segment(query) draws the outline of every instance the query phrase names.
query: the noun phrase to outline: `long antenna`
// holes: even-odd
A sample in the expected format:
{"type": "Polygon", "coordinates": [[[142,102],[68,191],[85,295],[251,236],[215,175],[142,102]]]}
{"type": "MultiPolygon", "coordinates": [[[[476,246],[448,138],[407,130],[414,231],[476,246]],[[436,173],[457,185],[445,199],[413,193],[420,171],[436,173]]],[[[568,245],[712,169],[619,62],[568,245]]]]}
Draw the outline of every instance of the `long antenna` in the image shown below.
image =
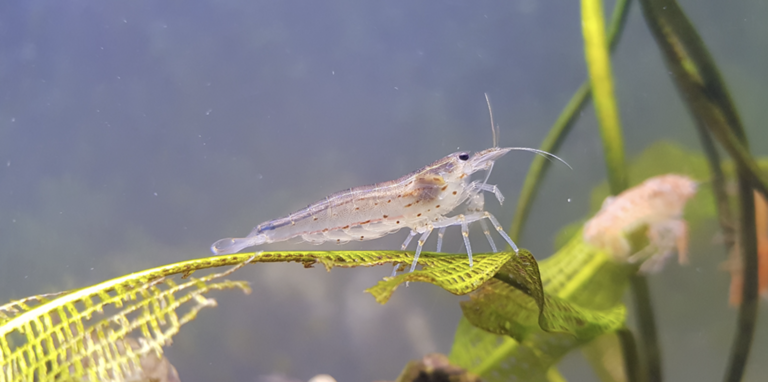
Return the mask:
{"type": "Polygon", "coordinates": [[[494,122],[493,118],[492,109],[489,97],[487,93],[484,93],[485,97],[488,107],[490,118],[492,128],[493,140],[493,147],[498,147],[498,126],[495,125],[494,122]]]}
{"type": "MultiPolygon", "coordinates": [[[[496,148],[498,147],[498,141],[497,126],[494,124],[491,103],[487,92],[484,93],[488,107],[492,129],[493,143],[493,147],[496,148]]],[[[487,171],[486,176],[482,184],[485,185],[489,179],[491,173],[493,168],[494,163],[492,161],[491,164],[487,171]]]]}

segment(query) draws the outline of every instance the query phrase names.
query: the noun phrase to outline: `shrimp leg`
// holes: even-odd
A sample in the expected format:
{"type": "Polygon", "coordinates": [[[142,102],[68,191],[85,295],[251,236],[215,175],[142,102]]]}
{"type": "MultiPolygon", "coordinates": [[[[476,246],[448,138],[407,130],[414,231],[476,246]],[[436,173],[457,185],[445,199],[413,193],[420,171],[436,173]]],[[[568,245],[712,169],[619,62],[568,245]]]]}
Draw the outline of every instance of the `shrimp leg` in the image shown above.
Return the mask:
{"type": "Polygon", "coordinates": [[[440,252],[441,250],[443,238],[445,233],[446,227],[441,227],[438,232],[438,235],[436,252],[440,252]]]}
{"type": "Polygon", "coordinates": [[[470,183],[468,187],[470,193],[480,191],[493,192],[498,201],[502,205],[505,198],[501,192],[497,185],[492,185],[479,182],[475,181],[470,183]]]}
{"type": "Polygon", "coordinates": [[[484,219],[479,221],[480,222],[482,229],[491,247],[493,253],[497,252],[497,248],[492,238],[488,227],[484,219]]]}
{"type": "Polygon", "coordinates": [[[440,221],[433,223],[434,228],[443,228],[455,225],[461,225],[463,237],[470,263],[470,267],[473,265],[471,247],[469,241],[469,235],[468,224],[484,219],[488,219],[497,231],[517,254],[519,250],[517,246],[506,233],[498,221],[493,215],[486,211],[479,211],[465,215],[462,214],[444,219],[440,221]]]}
{"type": "Polygon", "coordinates": [[[466,220],[464,215],[458,215],[461,226],[463,239],[466,247],[470,267],[471,269],[473,265],[473,261],[471,248],[469,238],[468,222],[466,220]]]}
{"type": "MultiPolygon", "coordinates": [[[[405,251],[408,245],[416,234],[417,234],[417,231],[413,230],[411,230],[408,236],[405,240],[401,247],[401,250],[405,251]]],[[[392,272],[391,277],[393,277],[396,275],[399,264],[396,264],[392,272]]],[[[417,254],[417,258],[418,257],[418,253],[420,253],[421,246],[419,246],[417,254]]],[[[414,263],[415,265],[415,260],[414,263]]]]}
{"type": "MultiPolygon", "coordinates": [[[[478,191],[482,191],[484,187],[498,191],[497,186],[489,186],[482,184],[477,187],[473,187],[474,196],[471,196],[468,202],[467,213],[478,212],[484,212],[484,195],[478,191]]],[[[492,238],[485,220],[479,219],[483,231],[490,245],[493,253],[498,252],[495,243],[492,238]]],[[[503,201],[503,196],[498,192],[497,198],[500,197],[499,202],[503,201]]]]}
{"type": "Polygon", "coordinates": [[[432,232],[433,228],[432,226],[428,226],[426,231],[422,234],[418,241],[418,243],[413,262],[410,269],[410,273],[414,271],[418,261],[418,259],[422,250],[423,246],[431,232],[432,232]]]}

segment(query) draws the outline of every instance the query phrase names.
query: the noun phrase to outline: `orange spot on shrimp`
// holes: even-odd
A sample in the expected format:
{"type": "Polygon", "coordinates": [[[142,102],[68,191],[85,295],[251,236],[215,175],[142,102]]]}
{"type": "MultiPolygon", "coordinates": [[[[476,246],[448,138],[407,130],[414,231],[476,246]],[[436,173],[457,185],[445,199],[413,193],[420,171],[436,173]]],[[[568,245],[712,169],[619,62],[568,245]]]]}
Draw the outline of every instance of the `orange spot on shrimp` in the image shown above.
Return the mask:
{"type": "Polygon", "coordinates": [[[366,220],[368,221],[365,221],[359,224],[362,224],[360,225],[364,224],[368,224],[372,221],[370,220],[366,220]]]}
{"type": "Polygon", "coordinates": [[[410,203],[406,205],[403,207],[407,208],[412,206],[414,204],[410,203]]]}
{"type": "Polygon", "coordinates": [[[391,203],[391,199],[390,198],[387,202],[387,203],[391,203]]]}
{"type": "Polygon", "coordinates": [[[360,236],[360,240],[363,240],[364,238],[364,236],[360,236]]]}
{"type": "Polygon", "coordinates": [[[356,206],[355,211],[357,211],[361,208],[357,207],[356,206]]]}
{"type": "Polygon", "coordinates": [[[327,228],[325,228],[321,231],[323,232],[327,232],[330,230],[327,228]]]}
{"type": "Polygon", "coordinates": [[[351,226],[347,225],[343,227],[341,228],[343,229],[349,229],[350,227],[351,226]]]}
{"type": "Polygon", "coordinates": [[[388,218],[388,215],[383,215],[384,220],[385,219],[388,218]]]}
{"type": "Polygon", "coordinates": [[[416,215],[418,216],[416,217],[419,217],[423,215],[420,213],[416,215]]]}
{"type": "Polygon", "coordinates": [[[396,224],[400,224],[400,223],[399,219],[397,222],[396,220],[396,224]]]}
{"type": "Polygon", "coordinates": [[[442,190],[440,191],[445,191],[448,187],[448,185],[446,185],[440,189],[442,190]]]}
{"type": "Polygon", "coordinates": [[[436,209],[440,208],[440,205],[436,205],[435,207],[436,209]]]}
{"type": "Polygon", "coordinates": [[[466,177],[466,174],[461,174],[463,175],[460,175],[459,179],[462,179],[466,177]]]}
{"type": "Polygon", "coordinates": [[[457,193],[457,191],[453,191],[453,193],[451,194],[456,195],[457,193]]]}

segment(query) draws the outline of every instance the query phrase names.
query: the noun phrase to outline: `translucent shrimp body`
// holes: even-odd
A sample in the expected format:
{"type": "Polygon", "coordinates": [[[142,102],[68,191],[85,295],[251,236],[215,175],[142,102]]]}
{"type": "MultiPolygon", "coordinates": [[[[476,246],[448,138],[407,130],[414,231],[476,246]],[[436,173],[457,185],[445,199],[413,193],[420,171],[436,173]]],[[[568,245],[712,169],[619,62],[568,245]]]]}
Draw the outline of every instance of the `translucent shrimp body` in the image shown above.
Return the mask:
{"type": "Polygon", "coordinates": [[[477,181],[470,181],[470,175],[478,171],[491,169],[495,161],[510,151],[517,150],[529,151],[545,155],[554,156],[536,149],[517,147],[501,148],[493,147],[471,155],[467,152],[456,152],[396,180],[353,188],[333,194],[285,217],[265,222],[255,227],[246,238],[225,238],[214,243],[210,249],[216,254],[234,253],[248,247],[298,238],[314,244],[329,242],[343,243],[355,240],[369,240],[381,237],[407,227],[411,232],[402,247],[404,250],[415,235],[420,234],[415,257],[411,270],[413,270],[424,243],[434,229],[439,229],[438,248],[439,252],[445,229],[450,226],[460,225],[471,266],[471,248],[468,237],[468,224],[479,220],[495,252],[495,247],[483,219],[488,219],[509,245],[517,252],[517,247],[493,216],[484,210],[482,190],[494,193],[500,203],[504,199],[496,186],[477,181]],[[465,213],[447,216],[466,201],[467,205],[465,213]]]}

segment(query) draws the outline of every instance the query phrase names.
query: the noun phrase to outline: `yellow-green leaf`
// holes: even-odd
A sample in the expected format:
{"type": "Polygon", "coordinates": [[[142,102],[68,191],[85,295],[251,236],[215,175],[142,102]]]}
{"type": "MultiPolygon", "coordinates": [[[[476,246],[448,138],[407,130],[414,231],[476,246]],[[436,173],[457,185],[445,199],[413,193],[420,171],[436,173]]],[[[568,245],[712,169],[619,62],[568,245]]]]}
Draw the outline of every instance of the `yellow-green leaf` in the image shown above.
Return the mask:
{"type": "Polygon", "coordinates": [[[491,280],[471,296],[471,300],[462,302],[461,306],[465,316],[472,324],[496,334],[507,335],[518,340],[523,340],[533,332],[541,331],[566,333],[574,335],[578,339],[589,339],[621,327],[625,318],[625,309],[623,305],[618,305],[610,310],[603,312],[583,308],[559,298],[545,294],[545,306],[541,311],[533,298],[522,291],[498,280],[491,280]]]}
{"type": "MultiPolygon", "coordinates": [[[[383,304],[387,302],[391,295],[399,285],[405,282],[418,281],[431,283],[441,287],[452,294],[461,295],[474,291],[493,276],[507,261],[527,261],[525,257],[516,256],[513,252],[501,252],[490,254],[473,254],[474,265],[470,268],[467,256],[463,254],[450,255],[429,253],[422,253],[418,261],[422,265],[422,269],[382,280],[376,285],[365,291],[373,295],[377,302],[383,304]]],[[[520,254],[528,252],[522,249],[520,254]]]]}

